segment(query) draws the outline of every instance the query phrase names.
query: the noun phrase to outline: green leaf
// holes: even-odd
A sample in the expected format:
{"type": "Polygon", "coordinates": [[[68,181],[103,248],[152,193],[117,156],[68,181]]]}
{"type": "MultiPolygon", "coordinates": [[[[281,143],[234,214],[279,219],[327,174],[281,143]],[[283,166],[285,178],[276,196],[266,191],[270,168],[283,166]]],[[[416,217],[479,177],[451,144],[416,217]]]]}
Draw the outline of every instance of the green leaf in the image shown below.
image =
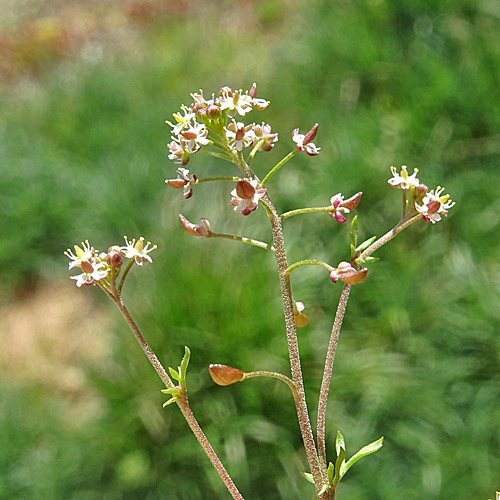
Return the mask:
{"type": "Polygon", "coordinates": [[[383,446],[384,437],[382,437],[360,449],[360,450],[347,461],[347,463],[343,464],[342,468],[340,472],[340,478],[342,478],[349,469],[353,465],[360,459],[377,451],[383,446]]]}
{"type": "Polygon", "coordinates": [[[179,389],[175,388],[166,388],[168,389],[163,389],[160,391],[164,394],[179,395],[180,395],[180,393],[179,389]]]}
{"type": "Polygon", "coordinates": [[[351,244],[355,249],[357,245],[357,225],[358,217],[357,215],[353,217],[351,224],[351,231],[350,235],[351,239],[351,244]]]}
{"type": "Polygon", "coordinates": [[[337,457],[340,453],[340,450],[343,449],[345,453],[345,441],[343,436],[341,432],[339,430],[337,436],[336,441],[336,449],[337,457]]]}
{"type": "Polygon", "coordinates": [[[331,485],[333,484],[334,472],[334,464],[331,462],[330,462],[327,469],[328,477],[329,484],[331,485]]]}
{"type": "Polygon", "coordinates": [[[185,348],[185,353],[183,359],[182,357],[181,363],[179,368],[179,372],[181,376],[182,381],[186,380],[185,379],[188,366],[190,358],[190,350],[186,345],[185,348]]]}
{"type": "Polygon", "coordinates": [[[328,484],[324,484],[321,489],[318,493],[318,496],[323,494],[324,493],[329,489],[329,485],[328,484]]]}
{"type": "Polygon", "coordinates": [[[172,377],[179,382],[181,381],[181,375],[174,369],[170,367],[169,366],[169,371],[172,377]]]}
{"type": "Polygon", "coordinates": [[[303,472],[302,474],[305,479],[309,482],[314,485],[314,481],[313,476],[311,473],[303,472]]]}
{"type": "Polygon", "coordinates": [[[346,450],[345,449],[345,442],[342,434],[338,431],[336,442],[337,459],[335,465],[335,473],[333,483],[334,487],[338,484],[342,477],[341,475],[341,471],[345,463],[346,450]]]}
{"type": "Polygon", "coordinates": [[[169,405],[175,402],[176,402],[177,398],[176,397],[172,397],[171,399],[167,401],[163,404],[163,408],[164,408],[169,405]]]}
{"type": "Polygon", "coordinates": [[[370,263],[375,262],[381,259],[377,257],[375,257],[369,256],[364,259],[364,260],[366,263],[370,263]]]}
{"type": "Polygon", "coordinates": [[[356,250],[357,251],[361,252],[368,248],[376,239],[376,236],[374,236],[366,240],[357,247],[356,250]]]}

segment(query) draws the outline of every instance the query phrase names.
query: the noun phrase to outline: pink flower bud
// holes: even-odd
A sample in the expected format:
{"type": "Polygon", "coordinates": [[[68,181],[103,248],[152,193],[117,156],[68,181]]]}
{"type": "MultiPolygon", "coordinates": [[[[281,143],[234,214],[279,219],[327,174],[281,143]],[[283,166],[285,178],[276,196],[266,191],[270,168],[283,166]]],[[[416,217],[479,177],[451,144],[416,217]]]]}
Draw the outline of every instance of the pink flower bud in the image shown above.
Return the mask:
{"type": "Polygon", "coordinates": [[[210,104],[207,109],[207,115],[212,119],[217,119],[221,114],[221,112],[220,107],[214,104],[210,104]]]}
{"type": "Polygon", "coordinates": [[[249,93],[250,97],[255,98],[257,94],[257,90],[256,83],[253,83],[249,91],[249,93]]]}
{"type": "Polygon", "coordinates": [[[231,88],[228,86],[223,86],[219,91],[219,96],[227,95],[227,96],[231,97],[233,96],[233,92],[231,88]]]}
{"type": "Polygon", "coordinates": [[[239,198],[246,200],[251,200],[257,190],[255,188],[248,179],[242,179],[237,182],[236,187],[236,193],[239,198]]]}
{"type": "Polygon", "coordinates": [[[111,247],[108,251],[108,253],[106,257],[106,260],[107,264],[113,268],[119,268],[122,266],[123,262],[123,258],[121,253],[119,247],[111,247]]]}
{"type": "Polygon", "coordinates": [[[210,364],[209,367],[210,376],[216,384],[223,386],[231,385],[232,384],[243,380],[245,375],[242,370],[225,365],[219,364],[210,364]]]}

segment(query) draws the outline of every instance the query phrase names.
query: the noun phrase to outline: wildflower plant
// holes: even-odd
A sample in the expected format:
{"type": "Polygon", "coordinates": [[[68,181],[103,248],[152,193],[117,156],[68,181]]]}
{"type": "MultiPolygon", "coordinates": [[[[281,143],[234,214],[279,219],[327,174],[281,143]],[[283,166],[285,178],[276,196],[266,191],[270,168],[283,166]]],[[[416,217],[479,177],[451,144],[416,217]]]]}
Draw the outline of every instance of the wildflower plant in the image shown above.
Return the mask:
{"type": "MultiPolygon", "coordinates": [[[[378,259],[372,255],[402,231],[420,220],[434,224],[442,219],[454,204],[441,186],[431,191],[417,178],[418,170],[409,175],[406,166],[390,168],[392,176],[387,183],[402,192],[402,211],[400,220],[382,237],[373,236],[358,243],[357,215],[353,215],[362,198],[362,191],[346,197],[341,193],[334,194],[326,206],[301,208],[282,213],[276,207],[266,188],[277,172],[297,154],[318,155],[322,149],[314,144],[318,131],[318,123],[303,135],[296,127],[291,134],[291,151],[275,164],[261,180],[251,165],[257,153],[270,154],[279,137],[270,125],[262,121],[252,122],[246,118],[251,113],[259,113],[268,107],[269,101],[258,97],[255,83],[247,92],[224,87],[208,99],[201,92],[191,94],[192,103],[173,115],[173,120],[165,122],[171,127],[171,140],[168,145],[169,157],[176,164],[178,177],[164,181],[168,186],[183,190],[184,198],[190,198],[200,184],[214,182],[227,183],[227,210],[232,209],[243,216],[251,216],[260,206],[265,211],[272,232],[272,242],[264,242],[248,237],[217,232],[205,217],[197,225],[179,213],[181,228],[189,235],[205,238],[221,238],[249,244],[267,251],[276,261],[283,305],[285,329],[290,361],[290,376],[270,371],[248,371],[221,364],[211,364],[208,371],[216,385],[225,386],[259,376],[276,378],[287,384],[293,395],[300,430],[308,463],[304,477],[314,485],[315,497],[321,500],[334,500],[337,486],[349,469],[360,459],[382,448],[383,436],[362,448],[348,459],[344,437],[338,431],[335,443],[336,457],[326,457],[326,409],[336,349],[351,287],[363,283],[369,272],[368,267],[378,259]],[[305,265],[316,265],[325,269],[333,283],[342,282],[343,286],[325,355],[325,365],[318,398],[315,437],[306,398],[296,329],[308,325],[304,304],[293,297],[290,274],[305,265]],[[288,264],[282,226],[289,218],[313,213],[329,214],[341,229],[350,217],[350,260],[328,263],[312,258],[288,264]],[[194,160],[196,174],[185,168],[198,152],[205,152],[230,164],[227,175],[203,178],[194,160]]],[[[187,373],[190,355],[188,346],[178,369],[165,369],[148,344],[122,300],[122,289],[131,267],[145,268],[144,264],[152,263],[151,252],[157,248],[142,238],[130,240],[125,236],[125,246],[113,245],[105,252],[99,252],[87,241],[64,253],[70,258],[69,269],[79,269],[81,273],[71,277],[78,287],[96,285],[115,303],[165,386],[162,392],[169,397],[164,406],[176,404],[233,498],[244,499],[204,434],[190,408],[188,397],[187,373]]]]}

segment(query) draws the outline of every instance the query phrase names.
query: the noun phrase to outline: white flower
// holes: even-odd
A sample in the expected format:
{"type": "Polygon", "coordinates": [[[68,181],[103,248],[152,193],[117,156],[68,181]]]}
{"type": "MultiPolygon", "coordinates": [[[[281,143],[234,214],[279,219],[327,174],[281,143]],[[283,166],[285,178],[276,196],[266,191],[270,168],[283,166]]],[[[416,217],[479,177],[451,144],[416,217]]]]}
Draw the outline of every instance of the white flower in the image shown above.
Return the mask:
{"type": "Polygon", "coordinates": [[[156,249],[158,245],[153,245],[150,249],[149,246],[152,242],[147,242],[146,246],[144,246],[144,238],[140,237],[136,244],[135,238],[130,243],[126,235],[124,238],[127,245],[121,248],[125,257],[128,258],[134,258],[137,265],[142,266],[145,261],[152,263],[151,257],[147,254],[156,249]]]}
{"type": "Polygon", "coordinates": [[[426,194],[422,200],[422,205],[415,204],[415,210],[422,214],[424,220],[429,221],[433,224],[441,220],[441,215],[447,216],[449,207],[450,208],[456,204],[450,200],[448,194],[440,196],[444,189],[443,187],[438,186],[435,191],[432,190],[426,194]]]}
{"type": "Polygon", "coordinates": [[[174,113],[173,116],[177,122],[175,125],[169,121],[165,122],[172,127],[173,127],[172,134],[177,136],[184,128],[188,128],[190,125],[192,120],[194,119],[195,115],[190,109],[185,106],[182,106],[181,109],[184,114],[185,115],[181,115],[181,113],[174,113]]]}
{"type": "Polygon", "coordinates": [[[420,184],[419,180],[416,176],[418,172],[418,168],[415,168],[413,173],[410,177],[408,174],[406,165],[402,165],[399,175],[395,167],[390,167],[393,177],[388,180],[388,182],[391,186],[399,188],[403,190],[409,190],[407,189],[418,187],[420,184]]]}
{"type": "Polygon", "coordinates": [[[292,138],[295,143],[298,151],[305,151],[309,156],[313,156],[318,155],[321,148],[317,148],[315,144],[311,142],[315,137],[318,129],[318,124],[315,124],[310,131],[306,134],[300,134],[298,128],[293,130],[292,134],[292,138]]]}
{"type": "Polygon", "coordinates": [[[92,246],[91,248],[87,239],[86,241],[81,243],[83,248],[81,248],[74,244],[75,254],[73,254],[71,250],[67,249],[68,250],[63,253],[73,261],[69,263],[69,269],[72,269],[74,267],[80,267],[83,261],[90,261],[97,253],[92,246]]]}
{"type": "Polygon", "coordinates": [[[255,137],[253,130],[253,125],[249,125],[245,126],[242,122],[235,122],[233,121],[227,126],[226,131],[226,136],[228,140],[228,145],[233,149],[238,151],[242,151],[243,147],[247,147],[251,146],[255,137]]]}
{"type": "Polygon", "coordinates": [[[240,91],[234,91],[231,96],[229,93],[223,93],[219,99],[220,105],[221,110],[228,110],[228,115],[232,117],[237,113],[241,116],[244,116],[249,113],[252,109],[253,99],[247,94],[242,94],[240,89],[240,91]]]}
{"type": "Polygon", "coordinates": [[[248,215],[258,208],[259,201],[266,193],[266,189],[263,188],[257,189],[258,181],[256,180],[242,179],[237,182],[236,187],[231,193],[232,197],[230,204],[235,207],[234,210],[241,213],[243,215],[248,215]]]}
{"type": "Polygon", "coordinates": [[[83,272],[81,275],[72,276],[69,278],[76,280],[76,286],[81,287],[82,285],[86,286],[90,286],[96,281],[103,279],[107,277],[109,272],[109,268],[105,262],[97,262],[83,261],[80,266],[83,272]]]}

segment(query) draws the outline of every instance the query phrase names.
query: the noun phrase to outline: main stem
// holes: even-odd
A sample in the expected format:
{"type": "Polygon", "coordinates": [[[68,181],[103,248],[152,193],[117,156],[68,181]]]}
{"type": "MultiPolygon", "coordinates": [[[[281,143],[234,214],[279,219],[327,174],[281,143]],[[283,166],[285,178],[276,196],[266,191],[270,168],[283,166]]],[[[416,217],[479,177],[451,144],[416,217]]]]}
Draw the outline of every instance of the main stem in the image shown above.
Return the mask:
{"type": "MultiPolygon", "coordinates": [[[[204,433],[191,410],[188,402],[187,393],[176,402],[180,409],[189,426],[227,488],[234,500],[244,500],[244,499],[224,467],[222,463],[213,449],[204,433]]],[[[133,333],[146,356],[162,381],[168,388],[174,388],[175,385],[145,339],[135,321],[122,301],[121,297],[117,297],[104,288],[104,290],[117,306],[133,333]]]]}
{"type": "Polygon", "coordinates": [[[267,206],[273,233],[273,240],[283,302],[292,379],[297,390],[297,396],[295,400],[297,415],[308,461],[314,480],[317,493],[327,481],[326,469],[321,470],[308,412],[303,381],[296,328],[293,309],[293,301],[289,276],[286,271],[288,267],[285,250],[281,219],[267,194],[264,199],[267,206]]]}
{"type": "Polygon", "coordinates": [[[351,286],[345,284],[341,294],[331,334],[327,352],[318,405],[317,426],[317,433],[319,457],[322,468],[327,468],[326,447],[326,413],[327,401],[332,374],[335,355],[341,328],[349,296],[351,286]]]}

